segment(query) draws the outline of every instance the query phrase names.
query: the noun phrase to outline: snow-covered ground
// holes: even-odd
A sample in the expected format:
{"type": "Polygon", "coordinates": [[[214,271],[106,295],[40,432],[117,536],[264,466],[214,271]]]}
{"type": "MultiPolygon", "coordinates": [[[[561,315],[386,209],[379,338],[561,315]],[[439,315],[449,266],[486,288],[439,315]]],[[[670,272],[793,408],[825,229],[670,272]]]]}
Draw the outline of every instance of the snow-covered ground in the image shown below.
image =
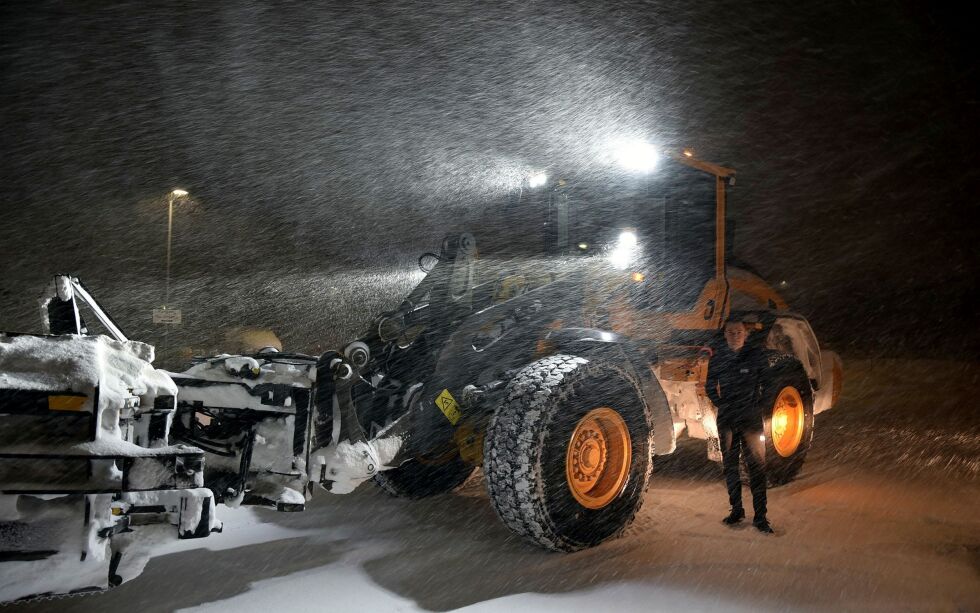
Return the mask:
{"type": "Polygon", "coordinates": [[[493,515],[478,474],[457,493],[416,502],[390,498],[369,483],[348,496],[318,495],[303,514],[279,514],[264,510],[222,508],[225,532],[200,541],[182,541],[160,551],[141,577],[103,594],[13,605],[11,611],[203,610],[268,611],[502,611],[845,610],[979,610],[980,598],[980,425],[974,398],[980,365],[952,362],[845,361],[848,376],[840,406],[818,417],[814,449],[799,480],[770,492],[770,512],[777,534],[767,538],[748,526],[730,530],[719,523],[727,508],[723,486],[698,441],[688,441],[673,456],[659,460],[641,515],[625,537],[585,552],[562,554],[543,552],[514,538],[493,515]]]}

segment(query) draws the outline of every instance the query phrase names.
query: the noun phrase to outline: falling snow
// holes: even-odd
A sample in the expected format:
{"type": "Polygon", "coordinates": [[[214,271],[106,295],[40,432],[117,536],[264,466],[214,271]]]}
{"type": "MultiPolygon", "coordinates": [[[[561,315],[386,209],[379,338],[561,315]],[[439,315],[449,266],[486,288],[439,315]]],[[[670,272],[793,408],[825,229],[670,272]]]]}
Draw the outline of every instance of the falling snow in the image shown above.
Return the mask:
{"type": "MultiPolygon", "coordinates": [[[[738,169],[729,200],[736,260],[776,287],[845,363],[844,393],[837,407],[817,416],[814,443],[801,477],[769,495],[775,538],[719,525],[726,508],[719,472],[698,441],[681,440],[676,454],[657,459],[641,513],[623,538],[567,556],[536,550],[514,538],[494,515],[479,471],[456,493],[415,502],[389,498],[367,483],[346,497],[318,491],[303,514],[220,506],[225,533],[154,548],[143,575],[107,593],[56,602],[63,611],[265,610],[289,602],[298,610],[512,611],[641,610],[972,610],[980,608],[980,425],[975,394],[980,382],[975,203],[980,176],[973,160],[978,123],[972,42],[959,11],[910,2],[864,3],[836,0],[807,6],[734,2],[455,2],[283,3],[254,1],[183,6],[125,1],[82,8],[53,2],[9,2],[0,7],[3,153],[0,169],[0,331],[38,332],[36,299],[55,273],[78,274],[130,338],[155,346],[158,367],[181,372],[195,355],[242,352],[243,335],[314,356],[361,336],[377,314],[395,308],[422,277],[417,261],[449,232],[472,231],[487,262],[542,230],[537,214],[505,205],[523,179],[591,172],[611,159],[609,146],[693,148],[700,157],[738,169]],[[190,193],[174,208],[171,306],[182,310],[181,326],[154,325],[150,313],[165,302],[167,194],[179,186],[190,193]]],[[[593,212],[615,222],[622,211],[604,202],[593,212]]],[[[46,610],[52,602],[14,604],[12,611],[46,610]]]]}

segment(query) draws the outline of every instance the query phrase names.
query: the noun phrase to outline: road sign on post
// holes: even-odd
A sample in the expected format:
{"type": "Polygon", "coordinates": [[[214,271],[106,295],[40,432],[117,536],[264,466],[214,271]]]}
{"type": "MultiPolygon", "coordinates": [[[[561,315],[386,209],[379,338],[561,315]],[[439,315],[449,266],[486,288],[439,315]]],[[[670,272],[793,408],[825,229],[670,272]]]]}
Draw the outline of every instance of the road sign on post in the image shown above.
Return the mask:
{"type": "Polygon", "coordinates": [[[152,311],[153,324],[164,324],[177,325],[181,324],[182,315],[180,309],[166,308],[159,308],[152,311]]]}

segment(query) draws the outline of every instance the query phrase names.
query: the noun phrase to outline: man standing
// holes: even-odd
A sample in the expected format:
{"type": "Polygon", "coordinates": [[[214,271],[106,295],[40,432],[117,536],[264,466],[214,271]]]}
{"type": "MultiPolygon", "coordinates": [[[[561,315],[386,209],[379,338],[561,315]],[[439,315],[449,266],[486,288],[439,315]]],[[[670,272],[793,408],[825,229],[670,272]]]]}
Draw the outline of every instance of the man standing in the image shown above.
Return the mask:
{"type": "Polygon", "coordinates": [[[762,533],[774,532],[766,518],[767,506],[765,460],[765,442],[762,409],[760,405],[761,376],[767,366],[766,357],[760,349],[745,344],[751,330],[740,320],[730,318],[724,328],[725,343],[710,360],[706,383],[706,392],[717,410],[717,422],[725,476],[732,512],[722,521],[728,525],[736,525],[746,516],[741,501],[742,489],[739,466],[740,453],[744,454],[748,470],[754,510],[753,524],[762,533]]]}

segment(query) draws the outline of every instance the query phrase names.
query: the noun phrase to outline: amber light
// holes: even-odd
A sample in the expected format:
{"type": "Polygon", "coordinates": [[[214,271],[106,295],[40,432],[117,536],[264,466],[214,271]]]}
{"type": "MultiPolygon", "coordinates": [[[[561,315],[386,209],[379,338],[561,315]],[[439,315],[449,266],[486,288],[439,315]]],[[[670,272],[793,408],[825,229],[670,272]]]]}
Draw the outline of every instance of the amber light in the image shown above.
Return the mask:
{"type": "Polygon", "coordinates": [[[81,411],[87,398],[82,395],[53,395],[48,397],[48,409],[56,411],[81,411]]]}

